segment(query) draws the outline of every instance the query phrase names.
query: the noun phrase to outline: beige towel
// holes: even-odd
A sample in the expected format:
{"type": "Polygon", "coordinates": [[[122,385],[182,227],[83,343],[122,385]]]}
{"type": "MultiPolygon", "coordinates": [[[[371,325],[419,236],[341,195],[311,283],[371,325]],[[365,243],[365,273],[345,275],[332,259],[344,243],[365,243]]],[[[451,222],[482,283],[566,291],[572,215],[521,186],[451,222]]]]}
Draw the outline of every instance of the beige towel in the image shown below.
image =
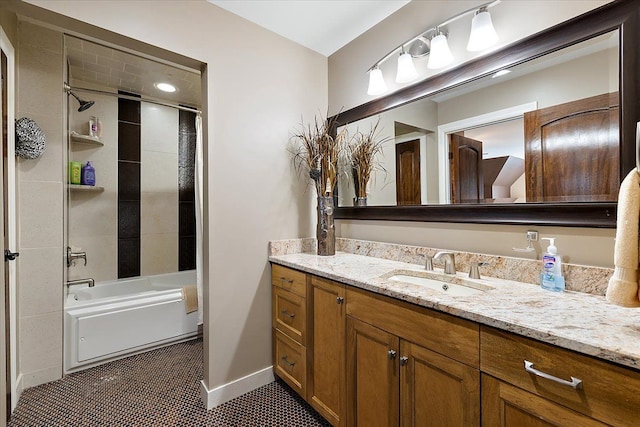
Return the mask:
{"type": "Polygon", "coordinates": [[[615,271],[610,279],[606,293],[606,300],[614,304],[627,307],[640,307],[638,276],[638,265],[639,261],[638,254],[638,225],[640,218],[640,175],[637,169],[633,169],[625,178],[621,185],[618,200],[617,223],[614,256],[615,271]]]}
{"type": "Polygon", "coordinates": [[[198,310],[198,305],[197,290],[196,285],[188,285],[183,287],[182,288],[182,294],[185,301],[185,309],[187,314],[198,310]]]}

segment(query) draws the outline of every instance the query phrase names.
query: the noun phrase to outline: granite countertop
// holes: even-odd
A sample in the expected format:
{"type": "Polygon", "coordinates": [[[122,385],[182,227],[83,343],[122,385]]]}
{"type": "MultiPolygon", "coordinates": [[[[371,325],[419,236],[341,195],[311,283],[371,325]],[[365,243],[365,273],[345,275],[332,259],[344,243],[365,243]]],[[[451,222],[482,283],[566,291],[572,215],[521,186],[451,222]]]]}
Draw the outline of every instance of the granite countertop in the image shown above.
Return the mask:
{"type": "MultiPolygon", "coordinates": [[[[489,278],[479,281],[495,288],[478,295],[456,297],[416,285],[386,280],[381,277],[395,270],[425,271],[420,265],[348,253],[337,252],[335,256],[319,256],[314,253],[300,253],[270,256],[269,261],[388,296],[528,337],[640,370],[640,309],[620,307],[607,303],[604,297],[580,292],[569,292],[558,293],[545,290],[535,285],[500,279],[489,278]]],[[[466,278],[467,274],[458,272],[458,276],[466,278]]]]}

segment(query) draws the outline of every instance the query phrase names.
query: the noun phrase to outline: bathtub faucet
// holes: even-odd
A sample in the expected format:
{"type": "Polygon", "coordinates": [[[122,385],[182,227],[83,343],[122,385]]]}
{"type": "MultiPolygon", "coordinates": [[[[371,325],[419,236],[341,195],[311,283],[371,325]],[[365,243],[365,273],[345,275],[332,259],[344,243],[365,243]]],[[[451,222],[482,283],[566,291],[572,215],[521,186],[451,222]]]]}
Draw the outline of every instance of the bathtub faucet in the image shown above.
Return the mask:
{"type": "Polygon", "coordinates": [[[89,287],[94,287],[95,285],[95,280],[92,278],[86,278],[84,279],[80,279],[68,281],[66,282],[66,286],[68,287],[73,285],[88,284],[89,287]]]}

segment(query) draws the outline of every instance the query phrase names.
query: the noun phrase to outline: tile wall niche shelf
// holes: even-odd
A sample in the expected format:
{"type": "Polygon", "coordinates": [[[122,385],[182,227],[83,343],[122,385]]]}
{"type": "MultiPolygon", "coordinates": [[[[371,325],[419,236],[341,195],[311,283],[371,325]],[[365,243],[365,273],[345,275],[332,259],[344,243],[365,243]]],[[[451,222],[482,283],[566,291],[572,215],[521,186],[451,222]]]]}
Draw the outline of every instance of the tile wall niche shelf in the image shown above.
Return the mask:
{"type": "Polygon", "coordinates": [[[94,137],[87,135],[83,135],[75,133],[71,133],[70,137],[72,142],[75,143],[91,145],[100,146],[104,146],[104,142],[103,144],[98,137],[94,137]]]}
{"type": "Polygon", "coordinates": [[[74,191],[87,192],[103,192],[105,187],[74,184],[69,184],[69,186],[70,190],[74,191]]]}

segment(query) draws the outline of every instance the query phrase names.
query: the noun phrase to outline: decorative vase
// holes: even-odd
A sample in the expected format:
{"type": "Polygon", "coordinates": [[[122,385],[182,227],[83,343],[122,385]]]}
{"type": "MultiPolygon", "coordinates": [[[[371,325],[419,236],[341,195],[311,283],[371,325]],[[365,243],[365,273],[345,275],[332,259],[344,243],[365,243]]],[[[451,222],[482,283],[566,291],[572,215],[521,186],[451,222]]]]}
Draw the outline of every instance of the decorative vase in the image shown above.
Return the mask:
{"type": "Polygon", "coordinates": [[[335,255],[335,237],[334,214],[334,201],[333,197],[318,197],[317,214],[318,219],[317,226],[317,254],[323,256],[335,255]]]}
{"type": "Polygon", "coordinates": [[[366,196],[364,197],[355,197],[354,200],[354,206],[357,207],[362,207],[367,206],[367,198],[366,196]]]}

